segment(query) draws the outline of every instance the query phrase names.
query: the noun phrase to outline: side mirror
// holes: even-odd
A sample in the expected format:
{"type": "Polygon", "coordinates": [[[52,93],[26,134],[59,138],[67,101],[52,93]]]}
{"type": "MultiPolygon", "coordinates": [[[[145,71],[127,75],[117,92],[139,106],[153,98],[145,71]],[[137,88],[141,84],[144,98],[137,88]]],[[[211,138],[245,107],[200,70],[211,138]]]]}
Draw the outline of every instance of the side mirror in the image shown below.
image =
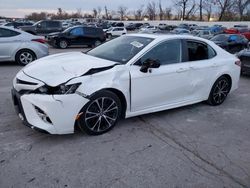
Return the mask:
{"type": "Polygon", "coordinates": [[[141,72],[146,73],[147,73],[149,68],[159,68],[160,67],[160,63],[159,60],[147,59],[142,65],[140,69],[141,72]]]}
{"type": "Polygon", "coordinates": [[[41,28],[42,27],[40,23],[37,25],[37,28],[41,28]]]}

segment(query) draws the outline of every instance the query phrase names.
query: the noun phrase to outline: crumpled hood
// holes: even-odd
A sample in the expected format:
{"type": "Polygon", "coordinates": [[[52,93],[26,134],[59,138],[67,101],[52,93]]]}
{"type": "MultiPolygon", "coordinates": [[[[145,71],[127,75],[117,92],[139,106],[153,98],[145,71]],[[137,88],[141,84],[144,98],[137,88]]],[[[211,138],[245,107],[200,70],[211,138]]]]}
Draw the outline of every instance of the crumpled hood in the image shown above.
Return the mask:
{"type": "Polygon", "coordinates": [[[83,75],[91,69],[96,68],[102,68],[111,66],[116,64],[115,62],[102,59],[87,55],[81,52],[71,52],[67,53],[62,53],[49,56],[42,58],[31,63],[23,68],[22,71],[29,76],[36,79],[44,82],[50,86],[56,86],[60,84],[64,83],[73,78],[78,77],[83,75]]]}

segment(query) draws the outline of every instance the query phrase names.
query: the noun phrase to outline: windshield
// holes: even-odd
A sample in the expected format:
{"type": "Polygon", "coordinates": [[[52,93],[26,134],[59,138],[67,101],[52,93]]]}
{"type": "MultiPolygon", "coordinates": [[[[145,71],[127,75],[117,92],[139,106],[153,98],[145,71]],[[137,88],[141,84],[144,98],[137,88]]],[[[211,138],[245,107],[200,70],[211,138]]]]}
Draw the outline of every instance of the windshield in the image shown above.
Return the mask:
{"type": "Polygon", "coordinates": [[[32,25],[35,26],[39,24],[40,23],[42,22],[40,21],[37,22],[32,25]]]}
{"type": "Polygon", "coordinates": [[[121,36],[106,43],[91,50],[87,53],[89,55],[108,60],[118,62],[122,64],[125,64],[150,43],[151,42],[153,41],[153,38],[140,37],[136,36],[121,36]]]}
{"type": "Polygon", "coordinates": [[[214,37],[210,40],[215,41],[227,41],[228,40],[228,36],[226,35],[218,35],[214,37]]]}

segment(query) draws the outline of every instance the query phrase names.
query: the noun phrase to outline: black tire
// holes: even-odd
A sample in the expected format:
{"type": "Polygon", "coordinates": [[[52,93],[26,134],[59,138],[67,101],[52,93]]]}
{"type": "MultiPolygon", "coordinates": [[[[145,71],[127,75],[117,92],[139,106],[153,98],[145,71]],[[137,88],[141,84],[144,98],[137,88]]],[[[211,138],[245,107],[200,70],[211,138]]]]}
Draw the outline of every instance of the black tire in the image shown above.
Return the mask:
{"type": "Polygon", "coordinates": [[[66,49],[68,46],[68,41],[64,39],[60,39],[62,40],[59,40],[58,45],[58,47],[62,49],[66,49]]]}
{"type": "Polygon", "coordinates": [[[103,90],[93,95],[88,103],[83,107],[79,113],[80,114],[81,114],[79,118],[76,123],[81,131],[85,132],[90,135],[99,135],[109,131],[113,128],[121,116],[121,104],[120,100],[117,96],[117,95],[112,92],[105,90],[103,90]]]}
{"type": "Polygon", "coordinates": [[[100,45],[101,45],[102,42],[100,40],[96,40],[93,46],[96,47],[100,45]]]}
{"type": "Polygon", "coordinates": [[[34,52],[30,50],[26,49],[22,49],[24,50],[21,50],[16,53],[15,60],[17,63],[23,66],[24,66],[30,63],[35,60],[36,60],[36,56],[34,52]]]}
{"type": "Polygon", "coordinates": [[[227,97],[227,96],[230,91],[231,87],[231,83],[229,79],[225,76],[221,76],[221,77],[217,79],[212,88],[210,92],[209,99],[208,97],[207,103],[210,105],[215,106],[219,105],[223,103],[227,97]]]}
{"type": "Polygon", "coordinates": [[[107,38],[111,40],[112,38],[112,34],[108,34],[107,37],[107,38]]]}

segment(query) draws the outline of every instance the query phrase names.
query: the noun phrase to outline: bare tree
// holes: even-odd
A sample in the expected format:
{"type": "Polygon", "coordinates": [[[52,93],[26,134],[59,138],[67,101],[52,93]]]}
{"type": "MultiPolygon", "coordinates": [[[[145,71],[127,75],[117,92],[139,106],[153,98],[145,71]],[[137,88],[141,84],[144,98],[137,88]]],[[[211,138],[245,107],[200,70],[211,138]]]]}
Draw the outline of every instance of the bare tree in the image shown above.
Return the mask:
{"type": "Polygon", "coordinates": [[[109,14],[108,11],[107,6],[104,7],[105,13],[105,19],[108,19],[109,18],[109,14]]]}
{"type": "Polygon", "coordinates": [[[199,0],[199,20],[202,21],[203,19],[203,0],[199,0]]]}
{"type": "Polygon", "coordinates": [[[170,20],[172,16],[171,11],[172,11],[171,8],[166,8],[164,14],[164,19],[170,20]]]}
{"type": "Polygon", "coordinates": [[[214,1],[212,0],[203,0],[203,5],[202,3],[203,7],[203,8],[205,12],[205,16],[207,17],[207,21],[209,21],[211,17],[212,13],[212,9],[213,11],[212,7],[214,3],[214,1]]]}
{"type": "Polygon", "coordinates": [[[142,20],[143,13],[144,7],[142,4],[138,9],[134,11],[134,16],[136,20],[142,20]]]}
{"type": "Polygon", "coordinates": [[[233,4],[233,1],[231,0],[216,0],[215,3],[218,7],[219,9],[219,21],[223,20],[227,12],[230,12],[233,4]]]}
{"type": "Polygon", "coordinates": [[[244,20],[243,19],[244,12],[248,9],[249,11],[250,0],[236,0],[235,4],[236,6],[237,11],[239,14],[240,21],[244,20]]]}
{"type": "Polygon", "coordinates": [[[97,17],[100,18],[101,18],[101,15],[102,9],[99,5],[97,8],[97,17]]]}
{"type": "Polygon", "coordinates": [[[96,18],[97,18],[97,16],[98,12],[96,8],[94,8],[93,11],[93,17],[96,18]]]}
{"type": "Polygon", "coordinates": [[[178,9],[181,9],[178,11],[181,11],[181,17],[183,20],[188,19],[189,19],[190,16],[194,14],[196,6],[195,1],[196,0],[177,0],[177,2],[175,2],[175,6],[176,5],[178,9]]]}
{"type": "Polygon", "coordinates": [[[162,7],[161,0],[159,0],[159,16],[160,20],[162,20],[164,16],[164,12],[162,7]]]}
{"type": "Polygon", "coordinates": [[[156,6],[155,2],[149,2],[147,6],[147,11],[146,9],[147,15],[148,15],[150,20],[155,20],[156,16],[156,6]]]}
{"type": "Polygon", "coordinates": [[[120,20],[123,20],[125,15],[126,15],[127,11],[127,7],[123,6],[119,6],[118,9],[117,13],[120,15],[120,20]]]}

